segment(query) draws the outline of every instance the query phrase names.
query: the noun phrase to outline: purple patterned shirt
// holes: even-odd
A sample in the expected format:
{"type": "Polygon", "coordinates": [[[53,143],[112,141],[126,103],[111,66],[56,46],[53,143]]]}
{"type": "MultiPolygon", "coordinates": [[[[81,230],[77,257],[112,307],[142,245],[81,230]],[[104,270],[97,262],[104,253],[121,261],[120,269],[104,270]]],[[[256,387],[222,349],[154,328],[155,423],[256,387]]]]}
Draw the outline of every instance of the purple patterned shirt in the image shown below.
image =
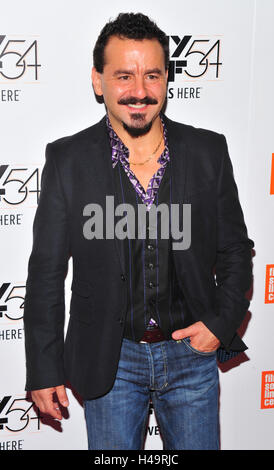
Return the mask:
{"type": "Polygon", "coordinates": [[[167,138],[167,131],[163,119],[161,118],[163,128],[165,147],[163,152],[157,160],[161,165],[157,171],[150,180],[146,192],[145,190],[133,172],[130,167],[128,156],[129,156],[129,150],[124,144],[112,128],[108,115],[106,115],[106,121],[110,139],[110,143],[112,150],[112,167],[114,168],[119,160],[135,189],[137,193],[141,198],[143,202],[149,210],[154,200],[159,188],[166,166],[170,159],[167,138]]]}

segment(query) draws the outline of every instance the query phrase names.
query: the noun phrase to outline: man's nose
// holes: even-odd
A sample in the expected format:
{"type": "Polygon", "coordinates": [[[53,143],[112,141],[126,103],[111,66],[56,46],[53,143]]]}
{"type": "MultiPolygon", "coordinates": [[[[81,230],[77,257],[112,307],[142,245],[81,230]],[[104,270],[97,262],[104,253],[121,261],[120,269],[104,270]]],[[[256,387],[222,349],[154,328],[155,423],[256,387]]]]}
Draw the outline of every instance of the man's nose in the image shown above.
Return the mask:
{"type": "Polygon", "coordinates": [[[137,98],[142,99],[146,97],[147,95],[144,79],[143,77],[136,77],[134,81],[132,92],[132,95],[136,97],[137,98]]]}

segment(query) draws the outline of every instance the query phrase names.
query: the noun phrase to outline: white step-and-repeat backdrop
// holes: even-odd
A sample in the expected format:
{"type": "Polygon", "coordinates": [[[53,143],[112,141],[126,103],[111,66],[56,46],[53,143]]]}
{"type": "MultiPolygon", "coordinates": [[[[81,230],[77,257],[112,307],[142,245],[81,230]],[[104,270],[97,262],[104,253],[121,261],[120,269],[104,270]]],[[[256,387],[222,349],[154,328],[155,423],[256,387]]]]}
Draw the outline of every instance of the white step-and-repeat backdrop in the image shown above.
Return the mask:
{"type": "MultiPolygon", "coordinates": [[[[0,449],[87,449],[87,441],[83,410],[78,398],[69,390],[70,407],[68,415],[60,422],[39,419],[24,391],[25,381],[24,334],[22,317],[28,261],[32,244],[32,225],[38,198],[46,143],[63,136],[72,134],[98,121],[104,115],[104,107],[96,102],[91,85],[92,50],[100,30],[108,20],[125,11],[141,12],[151,17],[170,37],[171,61],[167,114],[172,119],[224,133],[227,139],[249,235],[255,241],[254,266],[254,284],[250,295],[252,302],[240,332],[250,348],[237,359],[220,367],[220,420],[222,449],[274,449],[273,431],[274,419],[274,226],[273,222],[274,194],[273,78],[274,0],[157,0],[133,2],[122,0],[98,2],[83,0],[72,2],[61,0],[42,2],[31,0],[13,0],[1,4],[0,25],[0,296],[0,449]]],[[[162,449],[162,443],[152,407],[145,449],[162,449]]],[[[70,299],[71,264],[66,281],[67,307],[70,299]]]]}

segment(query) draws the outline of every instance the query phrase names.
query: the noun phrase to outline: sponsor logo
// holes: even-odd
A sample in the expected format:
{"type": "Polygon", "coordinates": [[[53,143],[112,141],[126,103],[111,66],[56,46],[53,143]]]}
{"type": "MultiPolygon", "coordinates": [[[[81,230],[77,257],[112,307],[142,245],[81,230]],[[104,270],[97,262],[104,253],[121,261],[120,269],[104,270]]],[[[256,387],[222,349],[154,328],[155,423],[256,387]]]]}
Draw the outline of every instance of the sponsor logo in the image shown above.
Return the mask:
{"type": "Polygon", "coordinates": [[[274,264],[268,264],[270,265],[266,265],[266,275],[265,294],[265,303],[274,303],[274,264]]]}
{"type": "MultiPolygon", "coordinates": [[[[147,430],[148,436],[160,436],[160,429],[158,425],[148,425],[147,430]]],[[[149,416],[153,416],[154,419],[155,417],[155,416],[153,404],[154,403],[150,402],[149,407],[149,416]]]]}
{"type": "Polygon", "coordinates": [[[274,371],[263,371],[262,374],[261,395],[261,409],[265,409],[274,408],[274,371]]]}
{"type": "Polygon", "coordinates": [[[147,430],[148,436],[157,436],[159,435],[160,437],[160,429],[158,425],[154,426],[148,426],[147,430]]]}
{"type": "Polygon", "coordinates": [[[274,193],[274,152],[272,155],[271,172],[270,190],[270,194],[273,195],[274,193]]]}

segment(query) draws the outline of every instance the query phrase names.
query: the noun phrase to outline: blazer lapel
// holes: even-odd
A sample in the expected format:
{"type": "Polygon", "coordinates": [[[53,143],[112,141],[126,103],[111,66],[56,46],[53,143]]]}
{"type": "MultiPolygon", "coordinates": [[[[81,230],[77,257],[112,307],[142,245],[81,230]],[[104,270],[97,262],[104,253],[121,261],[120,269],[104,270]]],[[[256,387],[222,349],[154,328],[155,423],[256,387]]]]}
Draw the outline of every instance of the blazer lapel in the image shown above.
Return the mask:
{"type": "Polygon", "coordinates": [[[182,205],[184,201],[187,173],[187,148],[185,136],[182,133],[182,127],[179,128],[176,123],[164,116],[164,120],[167,128],[167,133],[170,156],[171,180],[171,202],[174,204],[178,204],[182,205]]]}
{"type": "MultiPolygon", "coordinates": [[[[105,170],[107,173],[107,179],[110,185],[108,193],[114,196],[114,211],[117,205],[124,203],[119,196],[120,193],[117,193],[114,176],[114,170],[112,166],[112,155],[107,128],[105,122],[105,116],[100,122],[101,126],[100,127],[101,136],[100,141],[100,157],[104,163],[105,170]]],[[[114,232],[114,237],[116,248],[120,263],[121,267],[121,273],[125,273],[126,268],[125,263],[124,242],[115,236],[114,232]]]]}

